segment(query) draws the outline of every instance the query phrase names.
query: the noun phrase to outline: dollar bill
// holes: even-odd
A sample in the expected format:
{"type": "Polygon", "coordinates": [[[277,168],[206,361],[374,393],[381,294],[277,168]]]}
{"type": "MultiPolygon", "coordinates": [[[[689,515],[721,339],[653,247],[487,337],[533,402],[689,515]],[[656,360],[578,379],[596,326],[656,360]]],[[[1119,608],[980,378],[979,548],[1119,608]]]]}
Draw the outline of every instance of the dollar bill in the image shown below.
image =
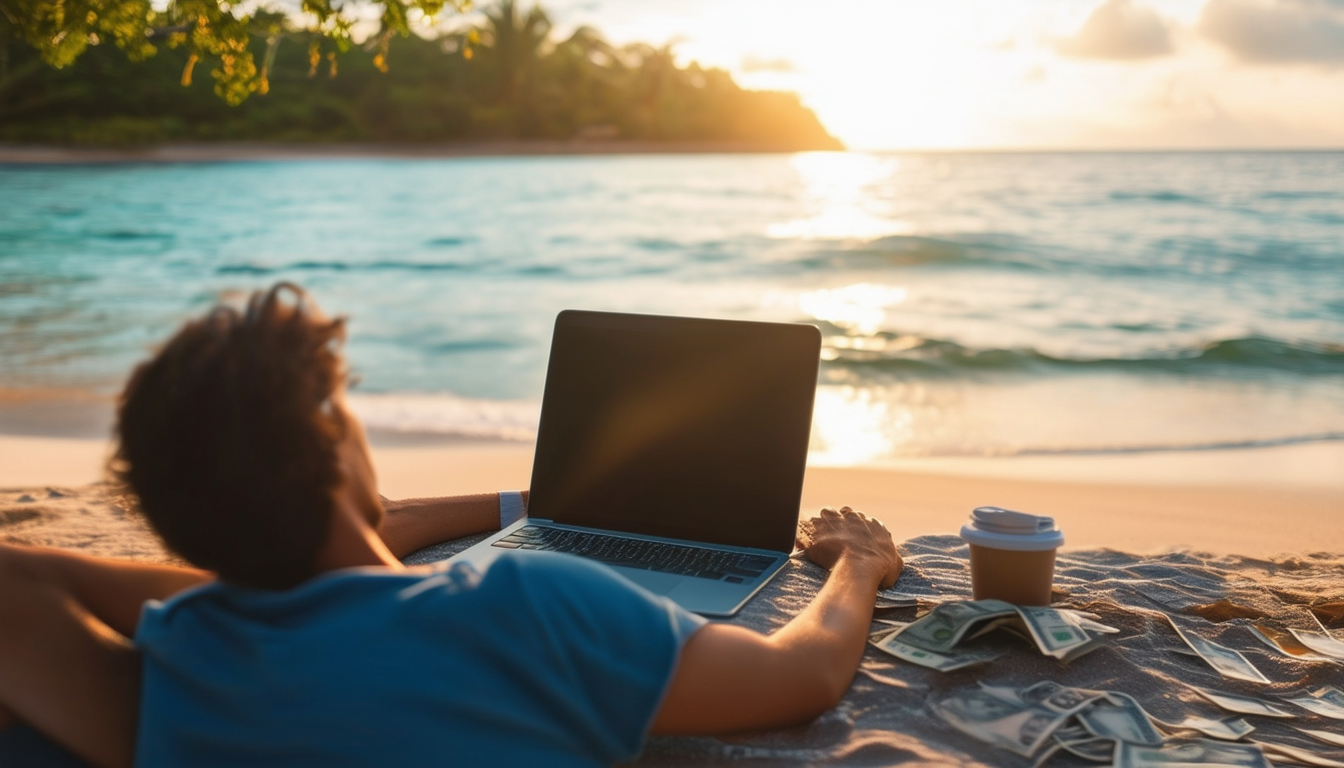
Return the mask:
{"type": "Polygon", "coordinates": [[[891,608],[904,608],[915,607],[923,603],[936,602],[942,599],[939,595],[926,593],[917,593],[888,588],[889,589],[878,589],[875,607],[880,609],[891,608]]]}
{"type": "Polygon", "coordinates": [[[1101,623],[1094,614],[1088,614],[1080,611],[1065,609],[1061,609],[1061,613],[1070,621],[1083,630],[1103,634],[1115,634],[1121,632],[1118,628],[1101,623]]]}
{"type": "Polygon", "coordinates": [[[945,652],[955,646],[972,627],[983,621],[1013,614],[1016,609],[1012,604],[996,600],[950,602],[939,605],[913,623],[902,632],[903,641],[934,652],[945,652]]]}
{"type": "Polygon", "coordinates": [[[1095,737],[1082,726],[1075,723],[1067,723],[1055,731],[1054,737],[1059,741],[1084,741],[1095,737]]]}
{"type": "Polygon", "coordinates": [[[1241,718],[1237,718],[1222,720],[1194,716],[1190,716],[1178,723],[1162,723],[1171,730],[1194,730],[1206,736],[1217,739],[1231,741],[1237,741],[1254,731],[1254,727],[1241,718]]]}
{"type": "Polygon", "coordinates": [[[996,653],[982,652],[940,653],[927,650],[903,641],[901,635],[902,627],[878,633],[870,638],[870,642],[879,649],[906,662],[943,672],[959,669],[991,661],[1001,655],[996,653]]]}
{"type": "Polygon", "coordinates": [[[1275,628],[1263,623],[1258,623],[1252,626],[1247,627],[1248,631],[1268,647],[1284,655],[1301,661],[1334,663],[1338,665],[1341,661],[1315,652],[1301,642],[1288,631],[1275,628]]]}
{"type": "Polygon", "coordinates": [[[1037,753],[1055,731],[1067,720],[1068,716],[1020,702],[1010,701],[983,690],[970,689],[957,692],[933,705],[934,711],[951,726],[972,737],[1027,757],[1037,753]]]}
{"type": "Polygon", "coordinates": [[[1062,715],[1072,715],[1106,696],[1104,692],[1067,687],[1047,680],[1017,690],[1014,695],[1016,699],[1028,705],[1044,708],[1062,715]]]}
{"type": "Polygon", "coordinates": [[[1038,648],[1045,655],[1064,660],[1071,660],[1095,648],[1096,644],[1092,637],[1057,609],[1019,606],[1016,610],[1038,648]]]}
{"type": "Polygon", "coordinates": [[[1081,740],[1061,740],[1056,734],[1055,742],[1064,750],[1084,759],[1097,762],[1109,763],[1113,761],[1117,747],[1116,741],[1093,737],[1081,740]]]}
{"type": "Polygon", "coordinates": [[[969,632],[962,640],[969,640],[978,638],[996,630],[1003,629],[1012,630],[1021,626],[1021,619],[1016,615],[1012,615],[989,620],[982,622],[971,632],[969,632]]]}
{"type": "Polygon", "coordinates": [[[1265,742],[1251,742],[1258,746],[1277,764],[1291,764],[1316,768],[1344,768],[1344,762],[1319,755],[1307,750],[1296,747],[1265,742]]]}
{"type": "Polygon", "coordinates": [[[1167,616],[1169,622],[1181,639],[1205,661],[1224,677],[1267,684],[1271,682],[1239,652],[1182,629],[1171,616],[1167,616]]]}
{"type": "Polygon", "coordinates": [[[1058,742],[1050,742],[1046,747],[1036,758],[1031,767],[1032,768],[1044,768],[1045,765],[1052,760],[1054,756],[1064,749],[1058,742]]]}
{"type": "Polygon", "coordinates": [[[1309,694],[1286,699],[1316,714],[1330,718],[1344,720],[1344,693],[1332,687],[1326,687],[1309,694]]]}
{"type": "Polygon", "coordinates": [[[1305,630],[1291,628],[1287,630],[1295,639],[1315,653],[1335,659],[1344,660],[1344,643],[1323,631],[1305,630]]]}
{"type": "Polygon", "coordinates": [[[1241,714],[1249,714],[1269,717],[1284,718],[1295,718],[1292,713],[1263,700],[1240,696],[1224,692],[1209,690],[1191,686],[1197,693],[1209,701],[1225,710],[1241,714]]]}
{"type": "Polygon", "coordinates": [[[1105,702],[1098,702],[1076,713],[1079,723],[1096,737],[1127,743],[1154,746],[1162,744],[1164,739],[1137,701],[1124,693],[1108,692],[1105,702]]]}
{"type": "Polygon", "coordinates": [[[1203,740],[1172,740],[1160,746],[1148,746],[1118,742],[1114,762],[1115,768],[1173,768],[1177,766],[1188,768],[1201,765],[1218,766],[1222,768],[1273,768],[1258,746],[1203,740]]]}
{"type": "Polygon", "coordinates": [[[1299,728],[1294,729],[1310,737],[1327,744],[1340,747],[1344,747],[1344,733],[1339,733],[1327,731],[1299,728]]]}

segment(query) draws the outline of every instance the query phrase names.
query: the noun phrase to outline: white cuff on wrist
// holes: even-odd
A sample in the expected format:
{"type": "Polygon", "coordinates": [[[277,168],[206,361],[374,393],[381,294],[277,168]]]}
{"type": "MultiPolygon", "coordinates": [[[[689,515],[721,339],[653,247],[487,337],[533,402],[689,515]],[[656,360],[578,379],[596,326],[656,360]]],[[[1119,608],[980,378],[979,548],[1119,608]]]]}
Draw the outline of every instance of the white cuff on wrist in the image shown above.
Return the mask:
{"type": "Polygon", "coordinates": [[[500,529],[502,530],[520,519],[526,517],[527,512],[522,493],[518,491],[498,491],[500,514],[500,529]]]}

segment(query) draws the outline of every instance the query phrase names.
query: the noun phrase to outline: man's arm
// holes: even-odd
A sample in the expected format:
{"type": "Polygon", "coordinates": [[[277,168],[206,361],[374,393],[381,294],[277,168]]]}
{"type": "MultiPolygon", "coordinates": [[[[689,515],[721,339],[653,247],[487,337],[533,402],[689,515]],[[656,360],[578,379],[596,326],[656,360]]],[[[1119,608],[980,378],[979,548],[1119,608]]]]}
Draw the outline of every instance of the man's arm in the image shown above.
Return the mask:
{"type": "MultiPolygon", "coordinates": [[[[396,501],[382,499],[386,515],[379,532],[384,542],[396,557],[401,558],[427,546],[469,535],[500,530],[500,502],[498,492],[448,497],[407,499],[396,501]]],[[[523,490],[522,495],[526,504],[528,492],[523,490]]]]}
{"type": "Polygon", "coordinates": [[[697,631],[686,643],[668,693],[653,725],[654,734],[704,734],[783,726],[807,721],[836,705],[848,689],[865,649],[877,587],[894,584],[903,564],[884,525],[846,507],[839,510],[823,509],[821,516],[803,524],[799,542],[811,559],[832,571],[818,595],[806,609],[773,635],[763,636],[746,628],[725,624],[710,624],[697,631]]]}
{"type": "Polygon", "coordinates": [[[30,583],[46,585],[68,596],[95,618],[124,637],[133,637],[143,603],[150,599],[164,599],[181,590],[213,579],[213,574],[199,569],[90,556],[52,548],[15,546],[0,544],[0,589],[5,578],[21,578],[30,583]]]}

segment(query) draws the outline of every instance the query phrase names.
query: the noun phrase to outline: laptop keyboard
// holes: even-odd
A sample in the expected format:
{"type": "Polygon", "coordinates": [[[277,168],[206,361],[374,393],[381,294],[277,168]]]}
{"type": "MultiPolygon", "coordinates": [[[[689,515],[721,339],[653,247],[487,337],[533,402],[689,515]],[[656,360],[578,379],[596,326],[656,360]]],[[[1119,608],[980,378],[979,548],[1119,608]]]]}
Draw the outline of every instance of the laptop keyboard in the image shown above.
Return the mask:
{"type": "Polygon", "coordinates": [[[555,551],[579,555],[610,565],[672,573],[737,583],[760,576],[774,561],[772,557],[622,537],[590,532],[537,526],[526,526],[492,544],[496,547],[515,549],[555,551]]]}

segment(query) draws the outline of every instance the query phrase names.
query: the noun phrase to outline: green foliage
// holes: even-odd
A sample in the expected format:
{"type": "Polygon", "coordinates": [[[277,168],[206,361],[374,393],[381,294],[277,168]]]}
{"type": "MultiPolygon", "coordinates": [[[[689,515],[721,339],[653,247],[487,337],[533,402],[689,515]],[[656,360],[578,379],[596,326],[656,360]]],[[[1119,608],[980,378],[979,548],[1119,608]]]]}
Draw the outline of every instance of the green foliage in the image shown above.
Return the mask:
{"type": "MultiPolygon", "coordinates": [[[[148,60],[135,62],[108,45],[91,46],[77,62],[58,70],[44,65],[45,55],[17,42],[0,42],[0,62],[9,62],[8,73],[0,72],[0,141],[119,145],[181,141],[430,142],[481,140],[612,140],[750,143],[784,149],[832,149],[840,146],[793,94],[744,91],[722,70],[677,66],[672,50],[645,45],[613,46],[592,28],[582,28],[563,39],[552,39],[550,21],[539,7],[525,12],[507,0],[487,11],[481,26],[430,40],[412,34],[389,50],[387,34],[370,39],[359,52],[349,43],[343,53],[327,32],[285,30],[283,19],[271,18],[271,27],[235,39],[247,44],[208,42],[165,46],[148,60]],[[213,85],[182,76],[208,55],[219,72],[213,85]]],[[[249,23],[254,30],[264,22],[258,13],[249,23]]],[[[223,37],[237,33],[210,26],[223,37]]]]}
{"type": "MultiPolygon", "coordinates": [[[[267,65],[281,36],[301,33],[312,40],[309,57],[321,61],[325,50],[331,63],[337,51],[346,52],[351,46],[351,9],[358,6],[325,0],[302,0],[302,16],[293,18],[265,9],[249,14],[240,13],[230,0],[171,0],[164,11],[156,10],[148,0],[0,0],[0,47],[18,39],[33,47],[47,64],[58,69],[70,66],[89,48],[111,39],[132,61],[144,61],[164,47],[188,51],[182,70],[181,83],[191,85],[197,62],[208,62],[216,95],[232,105],[240,104],[254,92],[269,90],[267,66],[258,67],[253,42],[257,37],[268,41],[264,58],[267,65]]],[[[380,32],[381,50],[376,58],[385,59],[391,35],[410,35],[412,11],[430,20],[448,8],[456,12],[467,8],[469,0],[371,0],[365,4],[382,8],[380,32]]],[[[8,62],[0,59],[0,80],[8,62]]]]}

